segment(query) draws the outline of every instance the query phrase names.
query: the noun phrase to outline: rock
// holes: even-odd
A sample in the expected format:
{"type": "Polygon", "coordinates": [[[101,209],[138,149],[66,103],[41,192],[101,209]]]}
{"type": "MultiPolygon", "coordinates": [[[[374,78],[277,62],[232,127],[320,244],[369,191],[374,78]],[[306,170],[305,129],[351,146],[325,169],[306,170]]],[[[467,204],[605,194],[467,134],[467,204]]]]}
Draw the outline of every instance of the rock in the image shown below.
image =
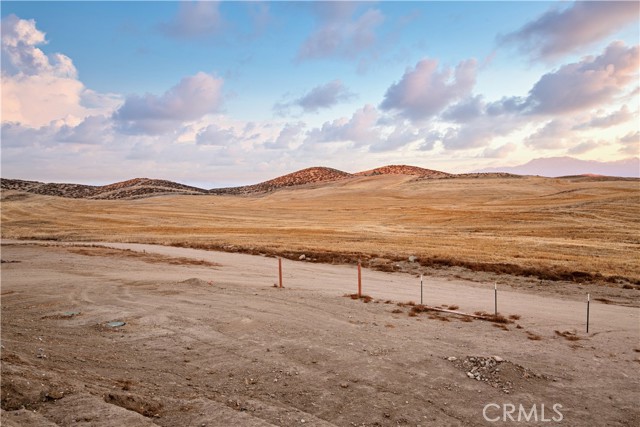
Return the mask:
{"type": "Polygon", "coordinates": [[[408,261],[412,263],[415,262],[416,262],[417,258],[418,257],[411,255],[413,256],[409,256],[408,261]]]}
{"type": "Polygon", "coordinates": [[[299,260],[304,260],[306,259],[306,255],[305,254],[301,254],[303,255],[300,255],[299,260]]]}
{"type": "Polygon", "coordinates": [[[504,359],[498,356],[492,356],[493,360],[494,360],[499,363],[504,361],[504,359]]]}
{"type": "Polygon", "coordinates": [[[341,383],[340,386],[342,388],[347,388],[349,387],[348,383],[341,383]]]}
{"type": "Polygon", "coordinates": [[[475,375],[471,372],[467,372],[467,376],[471,379],[474,379],[475,377],[475,375]]]}
{"type": "Polygon", "coordinates": [[[450,357],[448,357],[447,360],[450,361],[456,361],[457,359],[456,357],[452,356],[450,357]]]}

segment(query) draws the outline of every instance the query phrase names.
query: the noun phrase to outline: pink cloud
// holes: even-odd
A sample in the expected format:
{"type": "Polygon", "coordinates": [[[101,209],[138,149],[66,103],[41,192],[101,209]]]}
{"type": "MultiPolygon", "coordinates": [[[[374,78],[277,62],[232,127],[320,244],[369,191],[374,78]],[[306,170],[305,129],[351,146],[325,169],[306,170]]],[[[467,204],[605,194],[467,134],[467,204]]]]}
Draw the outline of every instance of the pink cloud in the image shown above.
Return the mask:
{"type": "Polygon", "coordinates": [[[83,83],[77,79],[77,72],[72,60],[62,53],[46,54],[37,46],[47,43],[44,33],[37,29],[35,20],[22,20],[13,14],[2,19],[2,121],[18,123],[31,127],[47,126],[51,121],[60,121],[70,124],[77,124],[85,117],[98,114],[108,114],[121,102],[118,96],[102,94],[86,89],[83,83]],[[84,102],[92,99],[90,105],[84,102]]]}
{"type": "Polygon", "coordinates": [[[476,61],[472,59],[460,62],[453,71],[449,67],[439,70],[438,60],[433,59],[423,59],[417,63],[414,69],[408,69],[402,77],[400,81],[389,87],[381,104],[381,110],[396,110],[404,117],[418,121],[428,119],[436,115],[453,102],[470,95],[476,80],[476,61]]]}
{"type": "Polygon", "coordinates": [[[183,78],[179,83],[160,96],[148,94],[142,96],[134,95],[127,97],[124,104],[115,112],[114,117],[121,130],[127,133],[141,133],[156,134],[170,131],[183,122],[196,120],[207,114],[217,112],[222,102],[222,95],[221,91],[223,80],[199,71],[196,75],[183,78]]]}
{"type": "Polygon", "coordinates": [[[379,117],[379,113],[375,107],[371,105],[365,105],[364,107],[356,111],[350,119],[344,118],[337,119],[330,122],[325,122],[322,127],[311,130],[308,134],[306,142],[312,143],[319,142],[329,142],[350,141],[360,145],[375,142],[378,138],[378,133],[374,128],[379,117]]]}
{"type": "Polygon", "coordinates": [[[532,113],[543,114],[560,114],[593,108],[610,102],[625,89],[627,85],[637,80],[639,63],[639,50],[638,46],[627,47],[623,42],[612,42],[601,55],[586,57],[579,62],[564,65],[557,70],[544,75],[540,79],[533,87],[524,103],[524,107],[532,113]]]}

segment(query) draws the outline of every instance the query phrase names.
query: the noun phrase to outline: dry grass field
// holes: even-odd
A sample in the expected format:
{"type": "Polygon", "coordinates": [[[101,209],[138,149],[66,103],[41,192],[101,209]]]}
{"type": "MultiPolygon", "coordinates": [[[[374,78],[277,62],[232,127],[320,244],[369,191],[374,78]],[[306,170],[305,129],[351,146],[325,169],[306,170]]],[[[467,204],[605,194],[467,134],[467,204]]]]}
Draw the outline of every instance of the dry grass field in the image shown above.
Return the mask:
{"type": "Polygon", "coordinates": [[[538,177],[427,179],[394,175],[382,175],[344,179],[337,182],[307,185],[260,195],[238,196],[207,195],[193,196],[164,196],[135,200],[95,200],[69,199],[3,191],[2,206],[2,238],[151,243],[254,253],[277,254],[293,259],[304,253],[309,261],[352,262],[360,258],[368,266],[393,269],[395,263],[414,254],[422,266],[463,266],[471,269],[530,275],[545,279],[588,279],[633,284],[640,284],[640,188],[638,180],[581,177],[552,179],[538,177]]]}

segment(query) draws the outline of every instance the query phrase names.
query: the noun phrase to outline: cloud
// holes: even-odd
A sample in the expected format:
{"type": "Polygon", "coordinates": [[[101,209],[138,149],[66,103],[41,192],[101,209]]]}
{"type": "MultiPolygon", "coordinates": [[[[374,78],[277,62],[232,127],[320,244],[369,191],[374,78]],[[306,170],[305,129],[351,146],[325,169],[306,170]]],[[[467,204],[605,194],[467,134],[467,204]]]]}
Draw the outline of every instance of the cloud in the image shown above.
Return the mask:
{"type": "Polygon", "coordinates": [[[624,154],[636,156],[640,155],[640,131],[636,131],[634,132],[630,132],[624,136],[619,139],[621,147],[619,151],[624,154]]]}
{"type": "Polygon", "coordinates": [[[159,25],[160,31],[166,35],[175,38],[188,39],[201,38],[218,34],[222,32],[225,26],[223,19],[219,10],[219,2],[215,1],[183,1],[179,3],[179,8],[175,17],[170,21],[159,25]]]}
{"type": "Polygon", "coordinates": [[[314,9],[320,22],[319,26],[313,31],[300,47],[295,58],[299,61],[332,57],[339,57],[348,59],[357,58],[361,53],[374,46],[376,41],[376,29],[385,20],[383,15],[378,9],[369,9],[360,15],[356,17],[357,3],[351,2],[322,2],[314,4],[314,9]]]}
{"type": "Polygon", "coordinates": [[[571,136],[571,132],[573,128],[573,124],[570,120],[556,119],[548,122],[539,128],[532,134],[527,137],[524,141],[524,144],[532,148],[543,149],[557,149],[565,146],[568,138],[571,136]]]}
{"type": "Polygon", "coordinates": [[[344,118],[340,118],[323,124],[321,128],[316,128],[309,131],[305,143],[328,142],[338,142],[349,141],[361,146],[378,140],[378,134],[374,128],[379,116],[378,110],[373,105],[365,105],[364,107],[356,111],[350,119],[344,118]]]}
{"type": "Polygon", "coordinates": [[[286,123],[281,130],[278,136],[275,140],[265,142],[264,146],[268,149],[286,149],[290,148],[292,143],[297,143],[301,138],[303,131],[306,126],[304,122],[299,122],[295,123],[286,123]]]}
{"type": "Polygon", "coordinates": [[[417,63],[414,69],[407,69],[400,81],[389,87],[380,106],[383,111],[396,110],[404,117],[416,121],[421,121],[431,118],[439,113],[451,103],[470,95],[476,80],[476,61],[472,59],[460,62],[453,71],[448,67],[438,71],[438,61],[434,59],[423,59],[417,63]]]}
{"type": "Polygon", "coordinates": [[[600,141],[589,140],[580,143],[574,146],[567,150],[567,154],[574,155],[578,155],[583,154],[601,146],[608,145],[606,142],[600,141]]]}
{"type": "Polygon", "coordinates": [[[215,124],[212,124],[201,130],[196,137],[196,143],[200,145],[221,146],[230,146],[239,141],[232,129],[224,129],[215,124]]]}
{"type": "Polygon", "coordinates": [[[36,28],[35,20],[23,20],[12,14],[2,19],[2,49],[3,71],[6,67],[11,74],[36,75],[45,74],[58,77],[69,78],[76,78],[77,72],[70,58],[57,52],[48,57],[37,45],[46,44],[45,34],[36,28]]]}
{"type": "Polygon", "coordinates": [[[618,110],[611,113],[607,115],[594,117],[587,122],[582,123],[575,126],[574,129],[581,130],[591,128],[607,128],[621,124],[631,120],[635,116],[630,113],[628,107],[625,105],[618,110]]]}
{"type": "Polygon", "coordinates": [[[577,1],[567,8],[563,10],[557,7],[552,8],[536,19],[526,24],[517,31],[498,38],[500,42],[517,45],[523,52],[532,55],[534,59],[553,59],[592,44],[615,32],[638,19],[638,3],[631,1],[577,1]]]}
{"type": "Polygon", "coordinates": [[[351,100],[354,96],[344,85],[340,80],[334,80],[326,84],[317,86],[304,96],[298,99],[295,103],[301,107],[302,107],[305,112],[315,112],[322,108],[328,108],[333,106],[340,102],[351,100]]]}
{"type": "Polygon", "coordinates": [[[486,158],[499,158],[501,159],[506,158],[517,148],[516,144],[512,143],[508,143],[501,146],[495,148],[487,147],[484,150],[481,157],[486,158]]]}
{"type": "Polygon", "coordinates": [[[222,102],[222,95],[221,91],[223,80],[202,72],[200,72],[193,76],[184,77],[179,83],[160,96],[146,94],[142,96],[134,95],[127,97],[124,103],[114,114],[114,119],[118,125],[120,130],[126,133],[138,133],[157,134],[171,131],[184,122],[196,120],[208,114],[217,112],[222,102]]]}
{"type": "Polygon", "coordinates": [[[611,102],[630,83],[637,81],[639,62],[639,46],[628,47],[622,42],[612,42],[601,55],[594,57],[590,56],[583,58],[580,62],[564,65],[557,70],[543,75],[530,91],[523,107],[533,114],[559,114],[588,109],[611,102]]]}
{"type": "Polygon", "coordinates": [[[373,141],[369,148],[369,152],[387,152],[397,150],[411,143],[418,141],[423,140],[424,136],[424,132],[407,123],[397,123],[387,135],[383,137],[380,137],[378,141],[373,141]]]}
{"type": "Polygon", "coordinates": [[[506,136],[518,129],[522,124],[522,120],[517,117],[513,117],[497,119],[490,117],[484,116],[473,121],[457,127],[451,127],[442,132],[439,139],[445,149],[452,150],[464,150],[474,148],[480,148],[489,145],[495,138],[499,137],[506,136]]]}
{"type": "Polygon", "coordinates": [[[14,15],[10,15],[2,19],[2,121],[20,123],[26,126],[37,127],[44,126],[55,120],[62,120],[70,124],[77,124],[90,115],[107,114],[122,102],[120,97],[113,94],[101,94],[87,89],[77,78],[77,71],[70,58],[60,53],[47,55],[37,46],[47,43],[44,33],[37,29],[35,21],[21,19],[14,15]]]}
{"type": "Polygon", "coordinates": [[[482,96],[473,96],[465,99],[451,106],[443,112],[442,119],[459,123],[463,123],[468,122],[479,117],[485,113],[486,106],[482,96]]]}

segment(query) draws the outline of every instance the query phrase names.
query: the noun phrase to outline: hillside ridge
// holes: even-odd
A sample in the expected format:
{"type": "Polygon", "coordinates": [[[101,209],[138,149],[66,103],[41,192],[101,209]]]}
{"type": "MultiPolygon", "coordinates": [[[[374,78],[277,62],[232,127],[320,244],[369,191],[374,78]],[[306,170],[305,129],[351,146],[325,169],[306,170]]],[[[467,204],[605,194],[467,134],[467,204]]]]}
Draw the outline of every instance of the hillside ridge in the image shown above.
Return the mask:
{"type": "MultiPolygon", "coordinates": [[[[319,166],[306,168],[259,183],[251,185],[223,188],[204,189],[167,180],[146,178],[135,178],[101,186],[66,183],[45,183],[36,181],[1,178],[0,183],[0,190],[69,198],[103,200],[134,199],[165,195],[247,195],[268,193],[282,189],[302,186],[317,185],[350,179],[383,175],[401,175],[412,176],[416,180],[467,178],[518,178],[522,176],[504,172],[455,174],[409,165],[388,165],[355,173],[351,173],[328,167],[319,166]]],[[[615,179],[610,177],[582,176],[582,179],[592,179],[596,180],[615,179]]]]}

